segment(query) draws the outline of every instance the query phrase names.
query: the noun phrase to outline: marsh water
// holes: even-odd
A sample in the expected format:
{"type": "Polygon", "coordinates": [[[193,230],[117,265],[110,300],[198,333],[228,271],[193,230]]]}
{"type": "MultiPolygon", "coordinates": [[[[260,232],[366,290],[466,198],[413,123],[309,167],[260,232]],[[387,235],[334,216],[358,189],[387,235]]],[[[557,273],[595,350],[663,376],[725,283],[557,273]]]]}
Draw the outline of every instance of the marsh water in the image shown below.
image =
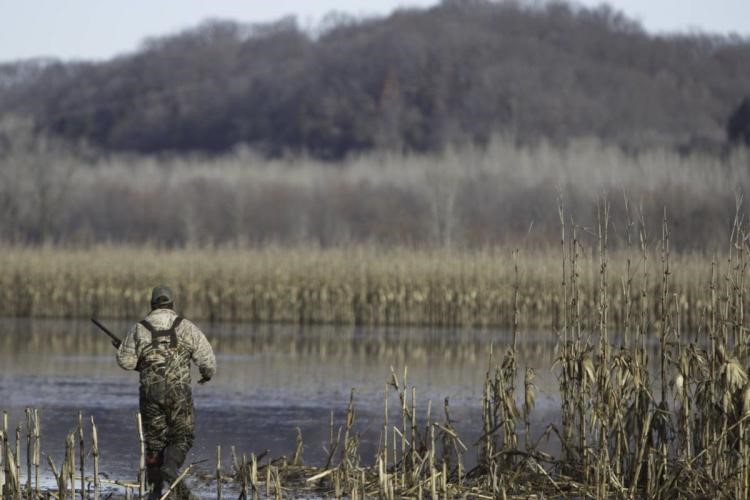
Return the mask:
{"type": "MultiPolygon", "coordinates": [[[[221,444],[225,464],[229,463],[229,449],[234,445],[238,454],[267,452],[270,457],[294,454],[297,427],[303,432],[305,464],[324,465],[332,411],[335,428],[343,424],[351,390],[355,389],[355,431],[360,435],[362,462],[373,463],[383,425],[385,388],[393,368],[401,379],[406,366],[408,387],[416,386],[418,419],[423,419],[431,399],[434,418],[443,419],[443,403],[447,397],[456,428],[467,444],[475,443],[481,426],[481,391],[491,346],[498,355],[512,342],[508,331],[459,329],[389,328],[231,324],[200,324],[211,342],[217,355],[218,373],[208,385],[193,387],[196,410],[196,441],[187,461],[208,460],[199,466],[211,471],[215,464],[216,446],[221,444]]],[[[24,408],[39,408],[42,427],[42,450],[59,464],[64,454],[65,435],[76,427],[79,411],[87,422],[93,416],[98,427],[102,472],[112,478],[132,480],[136,476],[139,453],[135,415],[138,408],[138,375],[118,368],[108,338],[86,320],[1,319],[0,326],[0,410],[8,411],[11,434],[24,419],[24,408]]],[[[519,368],[534,367],[538,392],[534,420],[537,431],[556,418],[557,383],[551,371],[556,339],[552,333],[525,333],[519,337],[519,368]]],[[[129,323],[109,321],[109,328],[123,337],[129,323]]],[[[398,396],[390,390],[389,405],[392,417],[397,415],[398,396]]],[[[475,460],[475,450],[470,446],[466,461],[475,460]]],[[[52,480],[48,472],[44,473],[45,482],[52,480]]],[[[90,434],[88,424],[85,431],[87,442],[90,434]]]]}

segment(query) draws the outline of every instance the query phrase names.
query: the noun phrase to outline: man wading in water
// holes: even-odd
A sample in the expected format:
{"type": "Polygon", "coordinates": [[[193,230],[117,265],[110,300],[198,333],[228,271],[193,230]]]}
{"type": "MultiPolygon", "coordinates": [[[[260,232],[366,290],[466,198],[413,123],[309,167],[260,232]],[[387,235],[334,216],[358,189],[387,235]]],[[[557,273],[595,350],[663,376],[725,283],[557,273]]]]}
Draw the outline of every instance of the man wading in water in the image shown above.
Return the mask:
{"type": "MultiPolygon", "coordinates": [[[[151,311],[145,319],[132,327],[117,352],[117,362],[123,369],[140,371],[139,401],[142,418],[146,449],[147,479],[151,487],[150,498],[160,498],[167,484],[175,481],[194,439],[194,423],[190,373],[191,359],[198,367],[202,377],[199,383],[203,384],[213,377],[216,367],[213,351],[204,334],[191,322],[177,315],[173,308],[172,292],[167,286],[158,286],[152,290],[151,311]]],[[[177,498],[192,498],[188,489],[182,481],[175,490],[177,498]]]]}

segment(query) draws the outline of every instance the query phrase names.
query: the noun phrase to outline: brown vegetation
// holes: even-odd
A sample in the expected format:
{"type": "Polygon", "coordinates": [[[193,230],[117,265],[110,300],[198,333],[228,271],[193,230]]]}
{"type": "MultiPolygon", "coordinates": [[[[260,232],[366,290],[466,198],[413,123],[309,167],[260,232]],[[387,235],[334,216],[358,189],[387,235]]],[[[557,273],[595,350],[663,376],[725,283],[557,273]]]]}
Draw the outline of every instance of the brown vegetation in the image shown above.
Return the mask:
{"type": "MultiPolygon", "coordinates": [[[[517,341],[529,324],[522,306],[528,283],[514,257],[507,262],[512,339],[500,357],[490,351],[481,405],[481,436],[476,443],[467,443],[455,432],[448,399],[438,411],[429,401],[418,410],[416,388],[408,386],[407,372],[392,375],[384,390],[384,419],[378,452],[372,465],[359,455],[354,391],[338,432],[332,419],[326,465],[308,468],[302,465],[303,436],[299,435],[295,456],[269,460],[232,452],[232,471],[225,475],[221,465],[221,450],[217,450],[216,471],[203,477],[221,491],[225,482],[232,482],[244,498],[308,491],[335,497],[470,496],[480,498],[525,497],[531,494],[603,498],[750,498],[750,444],[746,427],[750,413],[750,385],[746,369],[750,354],[746,324],[748,237],[743,221],[736,218],[724,267],[710,262],[708,275],[696,279],[697,301],[689,307],[699,316],[696,324],[687,328],[680,290],[689,271],[684,258],[673,259],[666,219],[655,255],[646,248],[642,229],[634,231],[633,238],[642,244],[613,261],[608,245],[611,221],[607,203],[600,202],[595,230],[597,246],[587,259],[578,239],[579,228],[564,224],[561,234],[562,266],[557,265],[557,292],[562,299],[555,331],[558,341],[558,359],[552,369],[559,379],[560,421],[542,430],[530,428],[529,419],[535,404],[534,372],[517,366],[517,341]],[[478,455],[478,464],[467,471],[465,457],[472,444],[478,455]],[[551,438],[560,444],[560,453],[544,452],[541,442],[551,438]],[[617,311],[625,311],[616,336],[610,326],[610,317],[617,311]],[[401,412],[394,422],[388,408],[394,401],[401,412]],[[621,296],[612,291],[613,281],[623,290],[621,296]],[[588,307],[587,293],[594,295],[588,307]]],[[[16,449],[11,448],[7,422],[0,437],[7,489],[20,492],[23,484],[18,464],[21,427],[16,431],[16,449]]],[[[75,437],[79,435],[80,450],[84,450],[80,420],[78,430],[69,435],[64,469],[58,474],[51,459],[50,466],[63,491],[75,492],[75,437]]],[[[33,417],[28,412],[27,439],[31,451],[35,445],[33,417]]],[[[37,466],[30,453],[26,490],[32,491],[32,468],[37,466]]],[[[134,491],[140,484],[117,483],[134,491]]],[[[80,477],[85,476],[82,452],[80,477]]]]}
{"type": "MultiPolygon", "coordinates": [[[[299,248],[162,250],[155,248],[99,246],[86,250],[45,247],[36,249],[7,247],[0,252],[0,316],[133,318],[141,316],[148,304],[148,292],[155,283],[167,282],[174,288],[180,309],[188,316],[197,319],[262,322],[364,324],[368,325],[511,326],[513,322],[513,302],[517,299],[521,322],[531,327],[560,326],[564,299],[559,289],[554,250],[521,252],[518,258],[520,282],[516,299],[514,285],[514,267],[511,248],[469,252],[454,252],[447,250],[421,251],[367,247],[340,249],[299,248]]],[[[710,259],[697,254],[672,257],[679,264],[672,276],[684,328],[695,328],[702,319],[703,295],[711,268],[710,259]]],[[[589,252],[581,252],[578,271],[580,312],[583,323],[589,325],[596,315],[597,273],[595,257],[589,252]]],[[[611,324],[621,326],[625,320],[625,291],[621,282],[608,283],[608,293],[619,301],[608,314],[611,324]]],[[[628,260],[626,252],[612,255],[610,265],[611,272],[624,275],[628,260]]],[[[633,275],[630,301],[634,302],[642,284],[640,275],[633,275]]],[[[658,282],[650,281],[644,285],[648,297],[659,297],[658,282]]],[[[648,310],[650,320],[658,320],[658,307],[648,310]]]]}

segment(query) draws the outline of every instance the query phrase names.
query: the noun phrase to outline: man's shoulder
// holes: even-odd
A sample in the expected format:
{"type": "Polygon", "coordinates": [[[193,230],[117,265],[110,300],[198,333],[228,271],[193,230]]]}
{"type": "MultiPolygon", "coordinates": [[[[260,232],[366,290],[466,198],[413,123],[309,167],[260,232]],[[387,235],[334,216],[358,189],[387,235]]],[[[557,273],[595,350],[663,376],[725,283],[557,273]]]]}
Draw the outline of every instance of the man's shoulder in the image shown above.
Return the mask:
{"type": "Polygon", "coordinates": [[[185,317],[181,315],[177,315],[176,321],[178,318],[180,322],[180,326],[187,326],[193,328],[198,328],[196,324],[196,323],[185,317]]]}
{"type": "Polygon", "coordinates": [[[178,316],[180,320],[179,326],[175,329],[182,335],[187,335],[196,340],[201,337],[205,335],[201,329],[192,321],[182,316],[178,316]]]}

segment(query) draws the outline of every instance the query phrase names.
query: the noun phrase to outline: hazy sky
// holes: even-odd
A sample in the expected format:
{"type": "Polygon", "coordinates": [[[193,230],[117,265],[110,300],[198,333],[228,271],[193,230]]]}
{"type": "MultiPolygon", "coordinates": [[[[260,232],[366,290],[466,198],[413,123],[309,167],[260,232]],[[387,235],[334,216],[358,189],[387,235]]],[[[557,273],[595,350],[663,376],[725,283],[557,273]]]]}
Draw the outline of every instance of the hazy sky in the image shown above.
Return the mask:
{"type": "MultiPolygon", "coordinates": [[[[194,25],[207,18],[226,18],[250,22],[272,21],[286,14],[295,14],[302,26],[311,26],[326,13],[334,10],[359,15],[383,15],[400,6],[431,6],[438,0],[283,0],[6,0],[0,0],[0,62],[39,56],[52,56],[67,59],[103,59],[135,50],[143,38],[170,33],[194,25]]],[[[696,30],[726,34],[732,32],[750,38],[750,0],[610,0],[610,5],[638,20],[650,31],[659,32],[689,31],[696,30]]],[[[601,0],[578,0],[581,5],[598,5],[601,0]]]]}

